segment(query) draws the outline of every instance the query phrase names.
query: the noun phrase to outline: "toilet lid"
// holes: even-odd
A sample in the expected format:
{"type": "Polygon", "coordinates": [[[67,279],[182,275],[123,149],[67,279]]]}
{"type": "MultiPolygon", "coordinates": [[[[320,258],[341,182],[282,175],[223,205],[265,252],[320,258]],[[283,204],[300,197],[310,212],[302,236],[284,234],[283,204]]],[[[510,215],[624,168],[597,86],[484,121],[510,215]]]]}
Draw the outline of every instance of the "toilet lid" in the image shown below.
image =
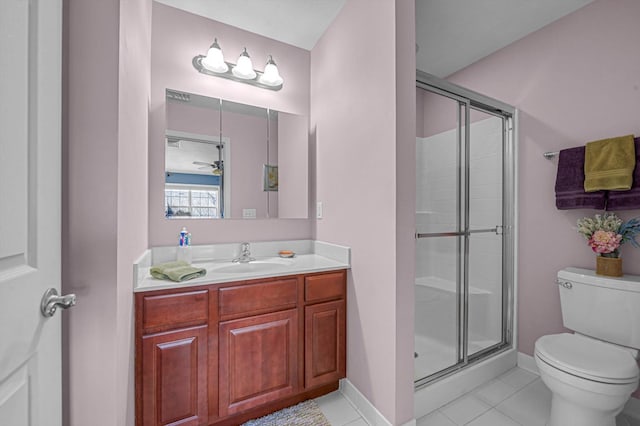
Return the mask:
{"type": "Polygon", "coordinates": [[[552,366],[573,375],[595,381],[607,383],[631,383],[638,380],[638,367],[635,360],[629,352],[606,343],[591,339],[578,335],[565,333],[543,336],[537,340],[535,346],[536,355],[552,366]]]}

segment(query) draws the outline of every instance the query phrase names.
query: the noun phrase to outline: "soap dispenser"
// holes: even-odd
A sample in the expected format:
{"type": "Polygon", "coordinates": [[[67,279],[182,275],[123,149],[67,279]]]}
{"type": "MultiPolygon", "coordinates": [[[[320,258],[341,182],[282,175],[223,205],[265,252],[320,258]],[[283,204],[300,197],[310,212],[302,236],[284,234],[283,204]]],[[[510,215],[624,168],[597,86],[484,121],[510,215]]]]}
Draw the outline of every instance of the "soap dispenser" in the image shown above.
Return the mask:
{"type": "Polygon", "coordinates": [[[192,262],[191,243],[191,235],[188,231],[186,227],[183,227],[179,235],[179,245],[177,249],[177,261],[184,261],[190,264],[192,262]]]}

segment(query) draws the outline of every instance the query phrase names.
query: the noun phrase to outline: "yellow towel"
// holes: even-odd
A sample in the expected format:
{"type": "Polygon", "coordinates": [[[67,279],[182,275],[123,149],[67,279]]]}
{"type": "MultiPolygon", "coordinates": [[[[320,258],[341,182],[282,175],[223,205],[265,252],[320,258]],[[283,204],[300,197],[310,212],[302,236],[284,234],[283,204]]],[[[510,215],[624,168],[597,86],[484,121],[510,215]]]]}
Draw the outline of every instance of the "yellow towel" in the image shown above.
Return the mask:
{"type": "Polygon", "coordinates": [[[590,142],[586,144],[584,169],[585,175],[584,188],[586,192],[591,192],[601,190],[630,190],[633,180],[633,173],[636,162],[634,139],[634,135],[628,135],[619,137],[590,142]]]}

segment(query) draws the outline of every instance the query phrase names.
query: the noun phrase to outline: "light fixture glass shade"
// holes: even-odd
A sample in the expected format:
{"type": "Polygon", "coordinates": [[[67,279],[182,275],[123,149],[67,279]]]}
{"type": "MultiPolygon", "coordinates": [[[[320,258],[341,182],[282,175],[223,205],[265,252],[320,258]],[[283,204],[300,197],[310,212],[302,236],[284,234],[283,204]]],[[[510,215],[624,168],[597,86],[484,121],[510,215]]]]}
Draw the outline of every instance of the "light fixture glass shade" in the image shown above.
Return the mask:
{"type": "Polygon", "coordinates": [[[264,72],[259,79],[260,83],[270,86],[278,86],[283,83],[283,79],[280,75],[276,63],[270,55],[264,70],[264,72]]]}
{"type": "Polygon", "coordinates": [[[237,63],[232,69],[232,74],[238,78],[250,80],[255,78],[257,75],[255,71],[251,60],[245,47],[244,50],[238,59],[237,63]]]}
{"type": "Polygon", "coordinates": [[[224,60],[223,54],[221,49],[215,38],[214,42],[209,49],[207,55],[203,58],[201,62],[203,67],[210,71],[218,73],[224,73],[228,71],[228,67],[224,60]]]}

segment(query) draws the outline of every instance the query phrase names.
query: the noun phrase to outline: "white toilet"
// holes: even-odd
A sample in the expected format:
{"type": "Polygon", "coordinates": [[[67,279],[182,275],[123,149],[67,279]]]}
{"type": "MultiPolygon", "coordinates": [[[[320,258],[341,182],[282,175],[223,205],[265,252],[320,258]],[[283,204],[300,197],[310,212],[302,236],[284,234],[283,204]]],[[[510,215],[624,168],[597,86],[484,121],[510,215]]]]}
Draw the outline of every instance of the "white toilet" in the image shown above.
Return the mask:
{"type": "Polygon", "coordinates": [[[594,271],[574,268],[568,268],[557,272],[564,326],[576,332],[543,336],[535,342],[535,360],[542,380],[553,393],[551,413],[548,426],[615,426],[615,416],[620,413],[631,394],[638,387],[639,371],[636,360],[640,346],[640,276],[626,276],[619,278],[610,278],[596,275],[594,271]]]}

